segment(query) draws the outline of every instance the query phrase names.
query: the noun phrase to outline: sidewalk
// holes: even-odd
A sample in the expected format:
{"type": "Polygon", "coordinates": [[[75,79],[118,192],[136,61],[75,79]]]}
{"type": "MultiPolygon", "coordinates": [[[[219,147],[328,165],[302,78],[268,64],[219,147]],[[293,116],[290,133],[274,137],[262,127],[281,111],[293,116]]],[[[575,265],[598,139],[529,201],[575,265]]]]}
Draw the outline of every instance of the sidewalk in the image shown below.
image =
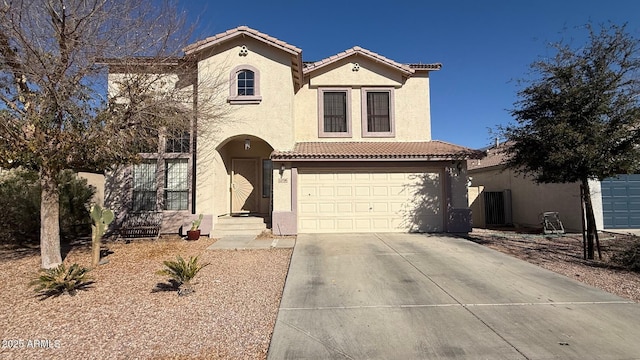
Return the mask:
{"type": "Polygon", "coordinates": [[[227,249],[234,250],[257,249],[282,248],[293,248],[295,244],[295,237],[287,237],[261,238],[259,239],[252,235],[238,235],[234,236],[226,236],[219,239],[213,244],[206,249],[211,250],[218,250],[227,249]]]}

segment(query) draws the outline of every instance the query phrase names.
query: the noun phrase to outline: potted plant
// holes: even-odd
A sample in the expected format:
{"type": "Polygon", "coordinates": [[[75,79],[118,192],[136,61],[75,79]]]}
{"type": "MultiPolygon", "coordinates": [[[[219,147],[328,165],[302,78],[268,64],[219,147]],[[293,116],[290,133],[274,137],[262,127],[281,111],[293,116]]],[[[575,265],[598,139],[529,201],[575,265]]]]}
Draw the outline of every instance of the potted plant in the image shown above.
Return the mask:
{"type": "Polygon", "coordinates": [[[187,240],[198,240],[201,234],[201,230],[199,228],[203,218],[203,214],[200,214],[198,218],[199,219],[194,220],[192,223],[191,229],[187,231],[187,240]]]}

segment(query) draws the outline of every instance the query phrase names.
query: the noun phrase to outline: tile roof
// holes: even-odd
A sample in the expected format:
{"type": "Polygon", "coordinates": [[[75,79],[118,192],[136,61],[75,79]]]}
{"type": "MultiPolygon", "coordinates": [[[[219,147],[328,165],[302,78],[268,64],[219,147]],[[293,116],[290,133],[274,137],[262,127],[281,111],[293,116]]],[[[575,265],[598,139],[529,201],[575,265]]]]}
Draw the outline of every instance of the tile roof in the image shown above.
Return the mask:
{"type": "Polygon", "coordinates": [[[199,41],[193,44],[186,46],[183,50],[187,56],[188,55],[213,45],[229,40],[238,36],[245,35],[255,38],[269,44],[293,54],[299,55],[302,51],[302,50],[295,46],[289,44],[276,38],[246,26],[240,26],[235,28],[199,41]]]}
{"type": "Polygon", "coordinates": [[[507,156],[504,150],[509,144],[501,144],[497,146],[493,146],[486,150],[486,157],[479,159],[473,159],[467,161],[467,166],[468,170],[476,170],[499,166],[503,165],[507,161],[507,156]]]}
{"type": "Polygon", "coordinates": [[[292,151],[274,151],[271,155],[272,160],[427,160],[431,161],[444,160],[461,160],[481,157],[485,155],[480,151],[440,141],[410,142],[304,142],[296,143],[292,151]]]}
{"type": "Polygon", "coordinates": [[[426,64],[419,63],[417,64],[408,64],[410,68],[414,69],[415,70],[439,70],[442,68],[442,64],[440,63],[426,64]]]}
{"type": "Polygon", "coordinates": [[[311,63],[305,63],[304,73],[306,74],[313,71],[350,56],[359,55],[364,56],[375,61],[382,63],[399,70],[407,75],[413,74],[417,68],[417,70],[423,70],[427,69],[432,70],[439,70],[442,64],[403,64],[399,63],[381,55],[358,46],[356,46],[342,52],[319,61],[311,63]]]}

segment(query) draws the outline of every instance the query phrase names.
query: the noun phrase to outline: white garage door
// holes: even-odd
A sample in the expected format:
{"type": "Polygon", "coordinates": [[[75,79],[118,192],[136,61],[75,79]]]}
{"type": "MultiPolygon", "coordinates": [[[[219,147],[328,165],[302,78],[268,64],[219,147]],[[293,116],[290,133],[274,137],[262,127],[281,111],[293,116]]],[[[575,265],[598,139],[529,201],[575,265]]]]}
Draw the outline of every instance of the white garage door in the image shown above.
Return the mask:
{"type": "Polygon", "coordinates": [[[298,186],[298,230],[302,233],[355,232],[402,232],[409,231],[432,232],[442,231],[443,223],[441,173],[439,169],[425,170],[412,169],[412,171],[392,172],[380,169],[323,171],[299,169],[298,186]]]}

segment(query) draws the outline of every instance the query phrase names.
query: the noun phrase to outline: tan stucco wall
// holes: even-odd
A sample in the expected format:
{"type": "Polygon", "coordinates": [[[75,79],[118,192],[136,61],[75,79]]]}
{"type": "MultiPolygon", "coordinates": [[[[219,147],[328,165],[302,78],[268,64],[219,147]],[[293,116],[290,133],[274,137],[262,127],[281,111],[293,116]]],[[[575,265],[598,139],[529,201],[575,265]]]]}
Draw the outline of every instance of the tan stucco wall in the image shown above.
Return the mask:
{"type": "MultiPolygon", "coordinates": [[[[214,89],[200,88],[199,106],[205,111],[210,108],[220,113],[222,117],[213,124],[199,120],[196,186],[196,206],[199,212],[210,213],[216,215],[227,214],[230,209],[230,179],[231,159],[238,157],[252,157],[260,160],[268,158],[273,149],[283,150],[292,149],[294,144],[293,103],[293,84],[291,72],[291,54],[282,51],[250,38],[241,38],[224,43],[203,54],[198,65],[198,77],[204,79],[221,79],[211,83],[224,85],[214,89]],[[232,104],[228,103],[231,71],[242,65],[249,65],[258,70],[259,82],[259,95],[263,98],[259,104],[232,104]],[[252,149],[246,152],[243,147],[244,138],[252,138],[252,149]],[[243,45],[249,50],[246,56],[240,56],[240,50],[243,45]],[[218,96],[210,96],[213,91],[218,91],[218,96]]],[[[261,184],[257,184],[261,212],[268,212],[270,199],[261,197],[261,184]]]]}
{"type": "Polygon", "coordinates": [[[405,78],[396,70],[361,57],[350,57],[312,73],[305,77],[305,85],[295,94],[295,117],[296,141],[358,141],[362,140],[371,141],[426,141],[431,140],[429,87],[429,78],[427,73],[414,74],[409,78],[405,78]],[[318,89],[325,87],[350,87],[350,111],[352,131],[352,138],[319,138],[318,133],[318,89]],[[382,87],[394,87],[394,103],[395,137],[362,138],[362,95],[361,88],[366,87],[382,87]],[[359,71],[353,71],[353,67],[356,62],[360,65],[359,71]]]}
{"type": "Polygon", "coordinates": [[[448,171],[451,184],[451,207],[457,209],[468,208],[467,179],[468,179],[467,174],[466,163],[461,161],[447,166],[446,171],[448,171]],[[458,164],[462,167],[458,170],[458,164]]]}
{"type": "Polygon", "coordinates": [[[285,164],[285,170],[281,172],[279,167],[281,163],[274,163],[273,176],[273,211],[292,211],[292,175],[290,167],[285,164]]]}
{"type": "Polygon", "coordinates": [[[79,172],[78,175],[79,177],[87,180],[88,185],[93,186],[96,190],[91,202],[99,205],[104,206],[105,188],[105,176],[102,174],[91,173],[85,172],[79,172]]]}
{"type": "Polygon", "coordinates": [[[221,79],[213,83],[224,82],[225,85],[216,90],[220,94],[214,99],[207,97],[207,87],[198,89],[201,94],[199,106],[206,110],[207,106],[206,102],[216,101],[221,104],[224,118],[215,126],[205,128],[198,131],[215,131],[215,137],[218,143],[238,134],[246,134],[258,137],[266,141],[276,149],[287,149],[293,147],[293,84],[291,70],[291,54],[282,51],[250,38],[232,40],[213,49],[216,54],[204,54],[198,65],[198,76],[202,79],[221,79]],[[230,86],[229,79],[232,70],[241,65],[250,65],[258,70],[260,79],[260,87],[259,92],[263,100],[258,104],[229,104],[227,100],[230,86]],[[248,55],[240,56],[240,49],[244,44],[248,49],[248,55]]]}
{"type": "MultiPolygon", "coordinates": [[[[549,211],[557,211],[566,231],[581,231],[582,227],[579,184],[575,183],[563,184],[537,184],[531,180],[515,174],[512,170],[503,170],[494,168],[486,170],[470,172],[472,186],[484,186],[484,191],[489,192],[511,190],[512,204],[512,218],[515,226],[536,227],[541,227],[541,213],[549,211]]],[[[596,222],[599,229],[603,228],[601,196],[599,182],[590,182],[594,204],[594,211],[596,215],[596,222]]]]}

